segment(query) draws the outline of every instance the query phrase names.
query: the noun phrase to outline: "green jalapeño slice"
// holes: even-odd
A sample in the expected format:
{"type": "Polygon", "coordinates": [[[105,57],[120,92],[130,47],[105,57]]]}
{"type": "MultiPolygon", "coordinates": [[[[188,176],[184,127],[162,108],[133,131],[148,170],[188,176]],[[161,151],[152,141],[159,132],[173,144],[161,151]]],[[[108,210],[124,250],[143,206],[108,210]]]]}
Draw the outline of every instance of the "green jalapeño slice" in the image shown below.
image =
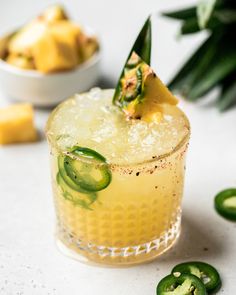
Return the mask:
{"type": "Polygon", "coordinates": [[[172,274],[178,275],[179,274],[191,274],[196,276],[201,279],[201,280],[204,284],[208,293],[211,293],[216,291],[220,288],[221,284],[221,281],[220,276],[217,270],[212,266],[206,263],[202,262],[197,262],[193,261],[195,262],[188,262],[179,264],[174,267],[172,271],[172,274]]]}
{"type": "Polygon", "coordinates": [[[236,188],[230,188],[232,189],[227,189],[217,194],[215,198],[215,208],[219,214],[225,218],[230,220],[232,221],[236,221],[236,188]]]}
{"type": "Polygon", "coordinates": [[[60,155],[58,161],[59,171],[64,180],[71,188],[81,192],[94,192],[102,190],[106,188],[109,184],[111,180],[111,173],[106,163],[106,159],[102,155],[91,149],[77,146],[75,146],[69,151],[69,155],[60,155]]]}
{"type": "Polygon", "coordinates": [[[188,274],[180,274],[177,276],[171,274],[162,279],[157,286],[156,293],[156,295],[193,295],[191,294],[198,295],[205,295],[207,294],[206,289],[204,285],[200,279],[194,275],[188,274]]]}
{"type": "Polygon", "coordinates": [[[82,193],[86,192],[85,190],[81,188],[82,187],[73,181],[73,180],[68,174],[65,168],[65,157],[64,155],[60,155],[59,157],[58,155],[58,166],[60,178],[57,177],[57,180],[63,180],[58,183],[59,185],[63,184],[63,187],[66,185],[68,187],[74,190],[82,193]]]}
{"type": "Polygon", "coordinates": [[[59,185],[62,192],[63,197],[67,200],[72,202],[75,206],[79,206],[86,209],[90,209],[91,211],[91,207],[90,206],[96,201],[97,197],[97,196],[96,192],[91,192],[81,191],[75,190],[68,186],[59,172],[58,171],[56,178],[58,185],[59,185]]]}
{"type": "Polygon", "coordinates": [[[123,100],[128,102],[133,100],[141,93],[142,83],[142,71],[141,67],[137,67],[137,69],[129,70],[126,74],[130,76],[130,78],[122,79],[121,83],[123,90],[124,88],[123,100]]]}

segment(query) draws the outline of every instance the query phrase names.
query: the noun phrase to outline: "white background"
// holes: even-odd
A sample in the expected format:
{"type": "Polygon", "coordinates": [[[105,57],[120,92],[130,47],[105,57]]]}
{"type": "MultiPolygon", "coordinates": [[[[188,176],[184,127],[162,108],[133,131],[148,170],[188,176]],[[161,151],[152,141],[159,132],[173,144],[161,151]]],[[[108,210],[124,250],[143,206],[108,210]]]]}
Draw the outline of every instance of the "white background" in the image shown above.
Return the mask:
{"type": "MultiPolygon", "coordinates": [[[[206,103],[191,104],[186,102],[181,102],[182,107],[189,117],[192,125],[192,137],[188,157],[185,194],[183,202],[183,217],[182,234],[177,245],[166,254],[152,263],[135,267],[118,269],[112,268],[101,268],[84,265],[63,256],[56,249],[54,243],[54,214],[51,194],[48,149],[42,132],[50,110],[36,110],[36,123],[42,135],[42,140],[34,144],[12,146],[0,148],[0,295],[48,295],[93,295],[147,295],[155,294],[156,284],[163,276],[167,275],[175,264],[187,260],[198,259],[212,264],[220,271],[223,281],[222,294],[236,294],[236,273],[235,269],[236,257],[236,224],[224,220],[216,214],[213,208],[213,196],[221,189],[236,186],[236,109],[221,114],[214,108],[211,100],[206,103]]],[[[158,75],[166,82],[202,39],[204,35],[187,37],[179,42],[175,39],[179,27],[176,22],[155,16],[157,12],[190,4],[194,1],[186,0],[167,0],[163,1],[149,0],[144,1],[130,0],[87,0],[71,1],[63,1],[73,18],[96,29],[101,37],[103,46],[102,87],[112,87],[117,78],[136,35],[148,14],[154,11],[153,54],[153,66],[158,75]]],[[[0,33],[3,33],[22,24],[54,1],[0,0],[0,33]]],[[[9,100],[0,92],[0,106],[8,104],[9,100]]]]}

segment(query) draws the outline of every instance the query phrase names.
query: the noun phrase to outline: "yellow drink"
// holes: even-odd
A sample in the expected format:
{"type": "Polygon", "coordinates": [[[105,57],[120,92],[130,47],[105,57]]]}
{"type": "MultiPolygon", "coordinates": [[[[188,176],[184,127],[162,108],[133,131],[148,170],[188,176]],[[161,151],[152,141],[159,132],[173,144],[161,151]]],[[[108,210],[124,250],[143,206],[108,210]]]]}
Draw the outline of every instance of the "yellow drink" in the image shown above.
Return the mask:
{"type": "Polygon", "coordinates": [[[152,259],[165,251],[174,243],[180,232],[181,208],[181,202],[183,191],[185,156],[189,138],[189,123],[185,115],[175,106],[164,106],[164,118],[161,123],[148,123],[137,120],[130,122],[126,121],[121,111],[111,105],[113,90],[104,90],[94,89],[88,93],[75,96],[62,104],[55,110],[48,121],[47,130],[47,135],[51,148],[52,172],[52,180],[57,219],[57,236],[61,247],[74,257],[99,263],[112,264],[134,264],[152,259]],[[71,163],[77,167],[89,167],[92,177],[98,181],[102,177],[99,173],[103,167],[109,171],[110,178],[107,186],[96,192],[79,192],[60,183],[60,158],[66,159],[65,164],[72,158],[71,163]],[[97,152],[106,158],[106,162],[95,162],[89,158],[78,157],[70,152],[73,146],[86,147],[97,152]]]}

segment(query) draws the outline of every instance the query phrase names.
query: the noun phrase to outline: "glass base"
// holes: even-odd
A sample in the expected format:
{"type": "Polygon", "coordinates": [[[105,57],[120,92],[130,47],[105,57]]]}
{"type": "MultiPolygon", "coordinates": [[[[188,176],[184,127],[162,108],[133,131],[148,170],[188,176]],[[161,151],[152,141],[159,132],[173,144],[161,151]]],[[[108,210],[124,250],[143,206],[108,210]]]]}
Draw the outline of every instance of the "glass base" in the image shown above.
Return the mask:
{"type": "Polygon", "coordinates": [[[95,245],[91,243],[84,245],[81,240],[76,240],[73,235],[60,227],[58,230],[57,239],[56,243],[59,250],[65,255],[72,258],[84,263],[95,265],[114,266],[126,266],[138,264],[147,262],[153,260],[158,256],[164,253],[174,245],[180,234],[181,220],[179,216],[176,221],[168,231],[157,239],[151,241],[144,244],[134,246],[118,248],[119,247],[108,247],[99,245],[95,245]]]}

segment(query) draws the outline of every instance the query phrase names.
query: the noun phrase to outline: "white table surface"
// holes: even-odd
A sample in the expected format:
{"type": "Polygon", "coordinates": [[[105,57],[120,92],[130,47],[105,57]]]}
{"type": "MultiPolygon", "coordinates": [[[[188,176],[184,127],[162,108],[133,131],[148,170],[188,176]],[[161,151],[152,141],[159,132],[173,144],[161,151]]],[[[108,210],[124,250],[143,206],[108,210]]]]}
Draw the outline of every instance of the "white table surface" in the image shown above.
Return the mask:
{"type": "MultiPolygon", "coordinates": [[[[43,136],[40,142],[34,144],[18,145],[0,148],[0,295],[68,295],[102,295],[106,294],[117,295],[154,295],[157,282],[164,276],[168,274],[173,266],[182,261],[196,259],[213,264],[221,273],[223,284],[220,294],[236,294],[236,225],[221,218],[213,209],[213,198],[218,191],[225,188],[236,186],[236,108],[222,115],[213,107],[211,102],[194,104],[181,101],[181,106],[190,118],[192,129],[191,143],[188,155],[185,193],[183,203],[183,214],[182,233],[179,241],[174,248],[150,264],[121,269],[92,267],[79,263],[60,254],[54,245],[54,214],[50,184],[50,176],[47,144],[43,136]]],[[[149,0],[137,5],[138,1],[73,0],[75,1],[65,1],[73,17],[96,28],[102,36],[103,46],[103,85],[110,87],[117,77],[137,32],[150,11],[160,11],[170,7],[174,8],[178,6],[178,0],[161,1],[149,0]]],[[[177,31],[177,23],[164,19],[158,19],[155,24],[153,55],[153,67],[165,82],[204,36],[190,37],[179,42],[174,37],[177,31]]],[[[35,15],[52,1],[12,0],[5,1],[0,0],[0,34],[26,21],[29,15],[35,15]]],[[[50,110],[38,110],[36,112],[36,122],[38,129],[42,132],[50,110]]],[[[0,106],[8,104],[9,100],[0,92],[0,106]]],[[[184,0],[182,6],[193,1],[184,0]]]]}

